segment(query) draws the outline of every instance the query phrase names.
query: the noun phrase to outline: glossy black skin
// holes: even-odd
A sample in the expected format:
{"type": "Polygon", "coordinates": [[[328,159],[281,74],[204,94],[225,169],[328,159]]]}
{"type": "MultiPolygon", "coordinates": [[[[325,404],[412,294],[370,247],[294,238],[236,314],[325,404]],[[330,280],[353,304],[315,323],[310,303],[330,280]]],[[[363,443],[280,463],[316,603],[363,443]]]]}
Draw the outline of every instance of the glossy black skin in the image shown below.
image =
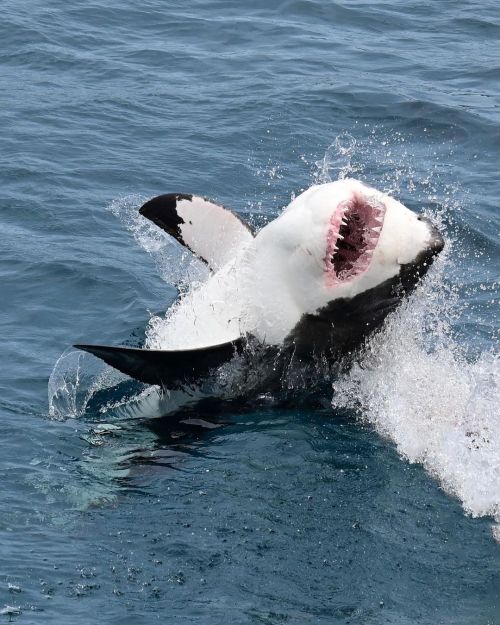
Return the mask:
{"type": "Polygon", "coordinates": [[[172,390],[191,385],[225,362],[229,361],[237,354],[243,351],[245,340],[239,340],[205,348],[179,351],[155,350],[128,347],[96,345],[75,345],[76,348],[89,352],[120,371],[144,383],[160,385],[172,390]]]}
{"type": "Polygon", "coordinates": [[[180,227],[185,221],[177,214],[177,200],[185,200],[192,201],[193,194],[174,193],[161,195],[153,198],[144,204],[140,209],[140,214],[154,223],[173,237],[183,245],[186,245],[181,235],[180,227]]]}

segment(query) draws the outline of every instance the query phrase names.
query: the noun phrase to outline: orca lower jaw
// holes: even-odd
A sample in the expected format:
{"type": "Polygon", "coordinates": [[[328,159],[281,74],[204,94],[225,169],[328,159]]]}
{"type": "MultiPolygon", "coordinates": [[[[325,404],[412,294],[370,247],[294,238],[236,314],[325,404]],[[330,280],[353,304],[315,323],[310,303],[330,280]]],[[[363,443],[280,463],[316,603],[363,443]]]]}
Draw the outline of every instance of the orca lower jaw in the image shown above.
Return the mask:
{"type": "Polygon", "coordinates": [[[328,284],[332,286],[348,282],[366,271],[371,263],[373,254],[378,241],[383,224],[386,210],[385,205],[374,198],[368,198],[360,194],[353,194],[352,198],[338,205],[331,218],[327,239],[327,249],[325,259],[325,269],[327,276],[328,284]]]}

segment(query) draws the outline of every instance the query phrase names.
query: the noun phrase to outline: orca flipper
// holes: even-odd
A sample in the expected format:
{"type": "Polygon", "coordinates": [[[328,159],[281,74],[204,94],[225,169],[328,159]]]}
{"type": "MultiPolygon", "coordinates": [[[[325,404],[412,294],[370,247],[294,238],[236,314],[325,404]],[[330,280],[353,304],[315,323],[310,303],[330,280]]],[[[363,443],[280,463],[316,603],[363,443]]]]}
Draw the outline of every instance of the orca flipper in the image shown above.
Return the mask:
{"type": "Polygon", "coordinates": [[[180,243],[189,249],[197,256],[208,264],[211,269],[216,270],[231,260],[239,248],[251,242],[253,235],[248,225],[242,221],[239,217],[227,209],[203,197],[189,194],[175,193],[160,195],[150,200],[143,205],[139,212],[176,239],[180,243]]]}
{"type": "Polygon", "coordinates": [[[203,348],[183,350],[154,350],[117,346],[91,345],[74,345],[75,348],[91,353],[118,370],[142,382],[159,385],[173,390],[194,383],[211,370],[229,360],[237,353],[241,353],[244,343],[243,338],[233,341],[203,348]]]}

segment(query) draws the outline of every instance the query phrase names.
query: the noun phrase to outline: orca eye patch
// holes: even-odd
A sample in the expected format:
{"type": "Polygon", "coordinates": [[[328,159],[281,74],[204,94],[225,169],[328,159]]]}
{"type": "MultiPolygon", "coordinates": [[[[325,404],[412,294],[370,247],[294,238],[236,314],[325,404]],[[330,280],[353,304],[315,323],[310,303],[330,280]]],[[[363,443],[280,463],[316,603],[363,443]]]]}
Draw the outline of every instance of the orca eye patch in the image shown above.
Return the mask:
{"type": "Polygon", "coordinates": [[[374,250],[377,244],[385,215],[385,205],[373,198],[368,198],[354,193],[352,198],[343,203],[339,204],[331,217],[327,240],[327,253],[325,259],[325,269],[327,273],[329,283],[333,285],[346,282],[366,271],[371,262],[374,250]]]}

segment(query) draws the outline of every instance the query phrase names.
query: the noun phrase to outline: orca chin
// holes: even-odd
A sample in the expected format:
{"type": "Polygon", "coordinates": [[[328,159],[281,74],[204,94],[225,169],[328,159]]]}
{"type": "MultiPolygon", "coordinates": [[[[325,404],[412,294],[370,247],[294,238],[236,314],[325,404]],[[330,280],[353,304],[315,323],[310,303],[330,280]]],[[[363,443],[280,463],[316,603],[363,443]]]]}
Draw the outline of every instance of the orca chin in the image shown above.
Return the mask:
{"type": "Polygon", "coordinates": [[[358,192],[353,192],[350,199],[340,203],[331,216],[327,239],[327,247],[325,259],[325,268],[328,286],[332,286],[350,281],[367,270],[371,263],[374,251],[378,242],[383,225],[386,209],[385,205],[374,197],[368,197],[358,192]]]}

